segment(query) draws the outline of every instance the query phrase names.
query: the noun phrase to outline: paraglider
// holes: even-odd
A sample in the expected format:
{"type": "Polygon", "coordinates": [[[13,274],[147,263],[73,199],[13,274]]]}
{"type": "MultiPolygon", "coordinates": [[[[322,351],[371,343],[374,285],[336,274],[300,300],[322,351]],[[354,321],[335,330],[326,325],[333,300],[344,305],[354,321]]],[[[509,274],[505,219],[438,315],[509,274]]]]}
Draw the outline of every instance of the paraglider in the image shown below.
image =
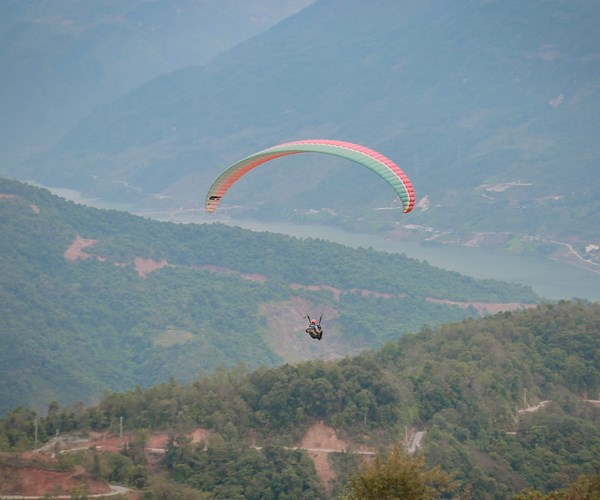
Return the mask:
{"type": "Polygon", "coordinates": [[[238,179],[256,167],[271,160],[285,156],[302,153],[323,153],[337,156],[351,160],[369,169],[384,179],[394,190],[402,202],[403,213],[408,213],[413,209],[415,202],[415,194],[411,182],[403,171],[390,159],[375,151],[360,145],[342,141],[318,139],[316,140],[305,140],[285,143],[259,151],[239,161],[225,170],[214,182],[210,188],[206,197],[205,208],[206,212],[214,212],[225,194],[238,179]]]}
{"type": "Polygon", "coordinates": [[[308,313],[305,318],[309,320],[309,324],[305,331],[314,339],[321,340],[323,335],[323,330],[321,324],[322,318],[322,314],[317,323],[316,319],[311,319],[308,313]]]}

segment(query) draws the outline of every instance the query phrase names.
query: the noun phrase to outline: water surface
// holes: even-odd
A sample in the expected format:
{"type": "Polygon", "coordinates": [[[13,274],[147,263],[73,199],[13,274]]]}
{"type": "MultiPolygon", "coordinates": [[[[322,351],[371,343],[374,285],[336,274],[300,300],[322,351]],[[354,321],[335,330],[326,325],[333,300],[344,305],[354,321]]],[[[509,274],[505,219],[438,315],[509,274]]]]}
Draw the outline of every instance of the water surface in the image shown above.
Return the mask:
{"type": "Polygon", "coordinates": [[[435,266],[454,271],[477,278],[489,278],[531,286],[540,296],[553,300],[579,298],[600,302],[600,273],[576,267],[572,265],[538,256],[513,255],[498,253],[471,247],[443,245],[435,246],[424,246],[417,243],[400,241],[371,234],[351,232],[331,227],[316,225],[305,225],[281,222],[263,222],[249,219],[221,218],[198,209],[175,211],[149,210],[141,211],[132,206],[112,204],[99,199],[87,199],[75,190],[46,187],[53,193],[76,202],[100,208],[110,208],[128,211],[135,214],[158,220],[185,223],[209,223],[218,222],[259,232],[270,232],[284,234],[301,238],[318,238],[356,248],[361,247],[390,252],[403,253],[410,257],[426,261],[435,266]]]}

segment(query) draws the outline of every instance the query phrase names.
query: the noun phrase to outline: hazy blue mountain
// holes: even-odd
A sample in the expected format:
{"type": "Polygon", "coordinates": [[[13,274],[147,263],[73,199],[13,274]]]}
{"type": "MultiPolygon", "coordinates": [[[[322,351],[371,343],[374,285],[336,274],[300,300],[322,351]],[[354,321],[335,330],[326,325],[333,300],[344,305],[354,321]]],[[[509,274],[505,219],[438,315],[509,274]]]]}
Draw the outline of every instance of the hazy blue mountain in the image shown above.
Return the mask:
{"type": "Polygon", "coordinates": [[[93,209],[69,202],[42,190],[0,177],[0,413],[21,403],[43,407],[54,398],[62,402],[89,401],[106,389],[118,390],[165,381],[172,377],[189,382],[201,371],[211,371],[220,366],[231,367],[240,362],[252,367],[319,358],[337,358],[379,346],[425,324],[433,325],[481,315],[478,303],[535,303],[540,299],[530,288],[491,280],[477,280],[400,255],[346,247],[323,241],[252,232],[219,224],[190,225],[151,221],[122,212],[93,209]],[[322,343],[311,340],[305,332],[307,313],[315,316],[323,313],[326,336],[322,343]]]}
{"type": "Polygon", "coordinates": [[[213,178],[230,163],[258,149],[282,141],[321,136],[367,144],[396,160],[410,175],[421,204],[409,217],[401,217],[397,210],[372,210],[393,205],[393,192],[375,176],[346,162],[306,155],[285,159],[252,173],[230,192],[222,205],[236,206],[231,216],[251,216],[332,222],[352,227],[370,225],[385,230],[409,223],[430,226],[446,232],[445,241],[480,241],[469,233],[496,233],[491,242],[514,251],[526,249],[549,253],[555,251],[548,240],[559,239],[574,244],[581,253],[600,238],[598,219],[600,202],[597,166],[600,150],[597,134],[600,124],[599,3],[586,1],[532,0],[401,1],[321,0],[213,60],[205,68],[193,67],[154,79],[94,113],[76,126],[50,154],[31,162],[19,172],[52,185],[70,185],[94,194],[134,203],[155,202],[154,193],[172,197],[161,201],[172,206],[200,207],[213,178]],[[307,216],[307,209],[325,207],[335,211],[307,216]],[[528,238],[511,242],[514,235],[528,238]]]}
{"type": "Polygon", "coordinates": [[[153,77],[186,66],[205,63],[215,55],[260,32],[310,3],[313,0],[268,0],[257,2],[234,0],[211,0],[200,2],[192,0],[103,0],[90,2],[85,0],[5,0],[0,3],[0,61],[2,69],[0,77],[0,147],[3,151],[1,170],[7,170],[9,161],[48,147],[97,105],[112,100],[153,77]]]}

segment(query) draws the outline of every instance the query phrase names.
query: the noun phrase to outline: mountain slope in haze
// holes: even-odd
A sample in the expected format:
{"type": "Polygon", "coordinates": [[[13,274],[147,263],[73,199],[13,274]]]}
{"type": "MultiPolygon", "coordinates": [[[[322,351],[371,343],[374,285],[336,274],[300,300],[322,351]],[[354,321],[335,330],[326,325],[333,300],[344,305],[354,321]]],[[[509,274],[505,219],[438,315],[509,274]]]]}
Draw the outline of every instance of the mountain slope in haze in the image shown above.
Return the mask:
{"type": "MultiPolygon", "coordinates": [[[[88,408],[50,406],[47,416],[40,418],[40,440],[45,441],[57,428],[64,432],[102,431],[108,445],[107,428],[111,426],[116,446],[118,423],[122,416],[130,445],[123,453],[127,457],[140,456],[162,433],[162,468],[172,482],[170,493],[187,486],[220,498],[267,498],[273,488],[308,488],[304,494],[296,493],[293,497],[320,498],[341,495],[348,474],[361,460],[354,452],[381,451],[402,443],[417,430],[424,436],[418,450],[430,467],[438,465],[447,472],[453,472],[462,489],[470,489],[473,498],[485,500],[508,498],[527,487],[546,492],[566,487],[579,476],[587,475],[598,484],[600,434],[598,402],[600,391],[600,304],[563,301],[526,310],[429,328],[387,343],[382,349],[335,361],[315,361],[250,371],[242,367],[205,376],[184,387],[173,380],[154,387],[104,395],[98,405],[88,408]],[[313,458],[323,485],[314,484],[316,474],[302,459],[313,458]],[[290,474],[306,475],[305,480],[291,479],[290,474]],[[290,477],[283,481],[273,468],[290,477]],[[329,454],[327,448],[340,450],[329,454]]],[[[17,451],[33,446],[35,412],[19,408],[0,421],[0,450],[17,451]]],[[[104,455],[101,472],[125,479],[128,461],[104,455]],[[121,462],[119,475],[115,464],[121,462]]],[[[98,453],[89,440],[88,455],[79,459],[90,468],[92,454],[98,453]]],[[[596,498],[581,494],[570,498],[596,498]]],[[[69,442],[55,440],[54,447],[69,442]]],[[[145,478],[138,472],[131,480],[145,478]]]]}
{"type": "Polygon", "coordinates": [[[383,1],[377,2],[321,0],[216,59],[203,68],[188,68],[154,80],[93,113],[76,127],[46,156],[31,161],[19,172],[50,185],[68,185],[96,195],[136,203],[156,202],[152,195],[160,192],[164,204],[198,208],[214,177],[229,164],[261,148],[288,140],[319,137],[337,138],[367,145],[394,159],[411,177],[420,203],[410,216],[400,219],[396,210],[373,210],[393,207],[393,193],[375,175],[340,160],[303,155],[281,159],[252,173],[228,193],[221,210],[232,207],[231,216],[320,220],[352,226],[381,225],[389,229],[411,223],[430,226],[459,241],[465,231],[502,233],[501,245],[513,236],[530,235],[527,246],[548,251],[538,240],[565,239],[581,248],[600,239],[596,218],[599,207],[597,164],[600,152],[596,134],[600,121],[599,6],[594,2],[531,1],[383,1]],[[308,209],[334,209],[309,219],[308,209]]]}
{"type": "Polygon", "coordinates": [[[99,1],[7,0],[0,3],[0,61],[3,67],[0,82],[0,147],[3,151],[1,170],[5,172],[13,161],[49,147],[97,105],[110,101],[153,77],[190,65],[206,63],[215,55],[258,33],[309,4],[311,0],[285,0],[253,2],[230,0],[196,2],[189,0],[103,0],[99,1]]]}
{"type": "Polygon", "coordinates": [[[381,345],[425,324],[433,325],[486,314],[485,302],[494,310],[517,308],[540,300],[528,287],[491,280],[477,280],[399,255],[347,247],[323,241],[257,233],[221,225],[186,225],[151,221],[120,212],[93,209],[68,202],[41,189],[0,178],[0,224],[3,236],[0,243],[0,390],[1,412],[22,403],[42,407],[55,398],[61,402],[88,401],[106,390],[123,390],[138,384],[148,385],[174,377],[187,382],[199,373],[242,362],[251,367],[318,358],[337,358],[381,345]],[[306,313],[316,316],[324,312],[325,339],[321,342],[312,341],[304,331],[306,313]]]}

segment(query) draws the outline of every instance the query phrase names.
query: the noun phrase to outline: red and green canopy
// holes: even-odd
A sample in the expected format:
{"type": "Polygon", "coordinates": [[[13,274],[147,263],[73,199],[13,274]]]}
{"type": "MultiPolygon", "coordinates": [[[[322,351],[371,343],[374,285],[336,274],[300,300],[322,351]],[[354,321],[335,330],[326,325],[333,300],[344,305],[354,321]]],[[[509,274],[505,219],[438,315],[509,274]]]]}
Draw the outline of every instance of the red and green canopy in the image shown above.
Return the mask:
{"type": "Polygon", "coordinates": [[[343,141],[317,139],[291,142],[271,147],[255,153],[243,159],[226,169],[213,183],[206,197],[205,208],[207,212],[214,212],[223,196],[234,183],[244,175],[256,167],[271,160],[284,156],[302,153],[323,153],[337,156],[351,160],[373,171],[385,180],[395,191],[402,203],[404,213],[408,213],[413,209],[415,202],[415,194],[412,186],[407,176],[393,161],[379,153],[363,146],[343,141]]]}

